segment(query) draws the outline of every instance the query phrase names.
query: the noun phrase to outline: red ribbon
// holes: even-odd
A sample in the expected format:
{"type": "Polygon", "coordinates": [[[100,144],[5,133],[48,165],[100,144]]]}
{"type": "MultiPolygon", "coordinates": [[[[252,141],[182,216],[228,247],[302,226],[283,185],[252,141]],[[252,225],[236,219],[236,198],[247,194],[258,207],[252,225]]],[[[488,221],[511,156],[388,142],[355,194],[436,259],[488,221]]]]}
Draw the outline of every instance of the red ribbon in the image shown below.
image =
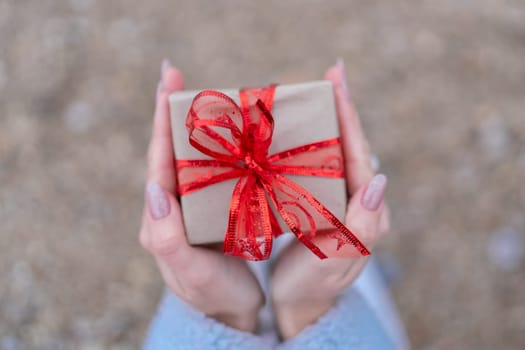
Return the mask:
{"type": "Polygon", "coordinates": [[[238,178],[231,199],[228,225],[224,242],[224,253],[250,260],[264,260],[270,256],[273,236],[281,235],[282,231],[270,203],[297,238],[321,259],[328,258],[311,240],[322,231],[317,227],[331,227],[327,236],[337,240],[337,249],[346,244],[352,245],[363,255],[371,254],[354,234],[308,191],[282,174],[340,178],[344,177],[340,140],[335,138],[314,142],[267,156],[272,139],[274,120],[271,113],[276,86],[272,85],[264,88],[240,90],[240,107],[228,96],[218,91],[206,90],[196,95],[189,110],[186,121],[190,144],[198,150],[214,159],[177,160],[178,192],[181,196],[225,180],[238,178]]]}

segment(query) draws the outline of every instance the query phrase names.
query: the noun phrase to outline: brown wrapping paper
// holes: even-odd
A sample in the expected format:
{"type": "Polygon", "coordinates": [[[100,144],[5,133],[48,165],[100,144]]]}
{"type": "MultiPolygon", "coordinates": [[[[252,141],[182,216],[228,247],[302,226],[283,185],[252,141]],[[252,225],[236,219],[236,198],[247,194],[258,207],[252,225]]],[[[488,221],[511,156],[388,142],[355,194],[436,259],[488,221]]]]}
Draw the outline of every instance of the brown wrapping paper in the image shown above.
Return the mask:
{"type": "MultiPolygon", "coordinates": [[[[299,84],[277,86],[272,113],[275,122],[272,143],[269,151],[269,155],[291,148],[313,142],[340,136],[334,101],[332,85],[330,81],[317,81],[299,84]]],[[[237,178],[212,185],[192,193],[180,197],[185,228],[189,243],[198,244],[223,242],[227,226],[231,195],[237,178]]],[[[184,91],[172,94],[169,98],[175,157],[179,159],[205,159],[210,158],[191,146],[188,141],[188,134],[185,124],[187,113],[194,97],[200,91],[184,91]]],[[[286,175],[309,191],[339,219],[343,222],[347,199],[344,179],[286,175]]],[[[239,105],[239,90],[230,89],[218,90],[231,97],[239,105]]],[[[281,226],[285,232],[290,231],[281,220],[281,226]]]]}

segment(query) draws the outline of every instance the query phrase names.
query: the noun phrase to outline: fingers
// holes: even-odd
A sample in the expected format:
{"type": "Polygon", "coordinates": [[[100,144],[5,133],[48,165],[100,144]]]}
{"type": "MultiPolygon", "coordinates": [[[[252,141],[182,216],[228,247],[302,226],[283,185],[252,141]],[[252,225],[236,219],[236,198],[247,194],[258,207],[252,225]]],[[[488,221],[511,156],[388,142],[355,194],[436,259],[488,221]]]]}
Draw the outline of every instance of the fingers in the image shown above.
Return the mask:
{"type": "Polygon", "coordinates": [[[211,269],[209,267],[199,266],[199,264],[208,264],[214,252],[202,248],[190,246],[186,239],[180,204],[172,193],[164,189],[157,182],[149,182],[146,187],[145,195],[146,199],[145,226],[141,235],[141,242],[144,247],[154,255],[160,264],[176,274],[189,281],[194,281],[199,284],[211,277],[208,273],[211,269]],[[193,265],[189,268],[189,264],[193,265]]]}
{"type": "Polygon", "coordinates": [[[340,59],[337,64],[328,69],[325,74],[325,79],[333,81],[336,106],[341,132],[341,136],[345,160],[345,168],[347,179],[348,193],[352,194],[361,186],[367,183],[372,177],[374,173],[370,161],[370,152],[368,142],[362,129],[357,112],[349,94],[346,81],[346,75],[343,62],[340,59]]]}
{"type": "Polygon", "coordinates": [[[144,239],[145,247],[155,255],[162,256],[184,253],[185,248],[190,248],[186,241],[182,217],[180,207],[173,194],[163,188],[157,182],[149,182],[146,187],[145,195],[146,199],[145,228],[147,238],[144,239]]]}
{"type": "MultiPolygon", "coordinates": [[[[387,182],[386,175],[380,174],[373,177],[368,184],[361,186],[350,199],[345,220],[345,224],[370,251],[379,239],[386,231],[381,227],[381,223],[385,206],[384,199],[387,182]]],[[[362,257],[361,253],[351,244],[345,244],[338,248],[337,240],[329,235],[321,235],[315,237],[313,241],[327,256],[341,258],[355,258],[351,261],[362,257]]],[[[342,266],[348,267],[348,264],[342,261],[342,266]]],[[[338,258],[334,261],[341,261],[338,258]]]]}
{"type": "Polygon", "coordinates": [[[249,272],[243,261],[235,258],[223,256],[222,252],[218,252],[200,247],[194,247],[189,245],[186,239],[180,206],[175,196],[154,182],[149,182],[146,188],[146,198],[145,229],[141,237],[141,242],[147,250],[153,254],[161,271],[163,277],[170,289],[186,301],[195,305],[206,304],[206,310],[211,312],[216,308],[228,307],[234,309],[242,309],[255,304],[259,307],[262,299],[261,295],[254,293],[253,287],[257,285],[255,277],[249,272]],[[230,300],[232,285],[238,294],[236,298],[237,305],[225,305],[225,300],[230,300]]]}
{"type": "MultiPolygon", "coordinates": [[[[338,117],[341,130],[341,135],[345,159],[345,171],[347,179],[347,185],[349,193],[353,194],[360,188],[367,184],[373,176],[374,172],[370,159],[370,154],[369,145],[360,123],[359,117],[349,94],[346,81],[346,75],[343,62],[340,59],[337,64],[327,70],[325,78],[333,82],[338,117]]],[[[382,205],[380,211],[380,219],[378,232],[385,233],[390,229],[389,210],[387,205],[382,205]]]]}
{"type": "MultiPolygon", "coordinates": [[[[168,97],[170,93],[182,89],[184,84],[182,74],[166,60],[162,63],[161,70],[162,77],[157,92],[157,100],[151,140],[148,153],[148,183],[146,187],[146,205],[143,215],[143,223],[140,234],[140,240],[142,245],[155,256],[162,273],[169,286],[179,295],[188,299],[192,297],[184,290],[200,291],[202,286],[209,286],[212,280],[217,278],[216,270],[227,272],[228,269],[221,269],[221,264],[224,264],[224,256],[214,251],[189,245],[186,238],[180,206],[175,196],[176,176],[169,111],[168,97]]],[[[239,262],[234,259],[234,265],[239,262]]]]}
{"type": "Polygon", "coordinates": [[[184,296],[185,292],[184,285],[188,285],[197,287],[207,284],[211,278],[209,266],[197,266],[201,264],[205,264],[210,260],[205,256],[207,252],[202,249],[190,246],[186,239],[181,210],[178,202],[173,194],[167,191],[155,182],[149,182],[146,188],[146,202],[147,206],[145,237],[141,241],[146,249],[154,255],[165,278],[178,295],[184,296]],[[184,283],[171,283],[182,279],[184,283]],[[192,264],[191,269],[188,264],[192,264]]]}
{"type": "Polygon", "coordinates": [[[148,181],[154,181],[170,192],[175,193],[176,177],[174,162],[174,158],[168,100],[169,94],[182,89],[184,84],[182,74],[177,69],[170,66],[169,62],[165,60],[162,65],[162,78],[158,85],[156,101],[156,105],[151,139],[148,152],[148,181]]]}
{"type": "Polygon", "coordinates": [[[176,92],[184,89],[184,79],[182,74],[177,68],[172,66],[168,59],[164,59],[161,65],[161,78],[163,85],[164,90],[170,93],[176,92]]]}
{"type": "Polygon", "coordinates": [[[188,283],[197,287],[206,283],[211,277],[208,272],[209,268],[201,269],[197,266],[188,267],[192,261],[199,263],[199,254],[203,254],[200,249],[190,246],[186,239],[180,206],[174,195],[155,182],[149,182],[146,187],[146,199],[145,226],[140,236],[142,245],[155,256],[163,276],[171,288],[183,298],[187,295],[185,287],[188,283]],[[182,279],[184,283],[178,283],[182,279]]]}
{"type": "MultiPolygon", "coordinates": [[[[183,88],[183,78],[179,71],[172,67],[168,61],[164,61],[161,68],[162,76],[158,86],[152,136],[148,153],[148,181],[145,193],[146,204],[143,216],[143,222],[140,234],[140,242],[155,258],[164,279],[169,288],[180,297],[208,315],[218,318],[222,315],[256,315],[264,299],[255,277],[251,273],[244,262],[234,258],[224,257],[222,253],[200,247],[192,247],[187,242],[180,205],[175,196],[176,184],[176,173],[170,121],[168,95],[183,88]]],[[[226,323],[251,332],[256,323],[249,324],[245,318],[238,322],[235,316],[233,320],[225,319],[226,323]]],[[[255,316],[249,319],[256,320],[255,316]]]]}
{"type": "Polygon", "coordinates": [[[346,218],[346,224],[358,237],[365,245],[368,249],[372,249],[385,232],[381,226],[383,211],[385,205],[384,201],[387,184],[387,180],[386,176],[382,174],[377,174],[368,183],[359,188],[349,202],[346,218]]]}
{"type": "MultiPolygon", "coordinates": [[[[172,141],[168,99],[170,93],[183,89],[184,82],[183,77],[179,70],[171,66],[168,60],[163,60],[161,67],[161,78],[158,84],[156,96],[156,104],[151,139],[148,151],[148,183],[146,187],[146,204],[143,214],[143,220],[140,235],[140,241],[142,246],[154,254],[160,266],[164,266],[163,257],[172,256],[182,259],[191,253],[191,248],[186,241],[179,204],[174,197],[176,186],[176,172],[174,164],[174,154],[172,141]]],[[[172,275],[170,279],[176,280],[172,275]]]]}

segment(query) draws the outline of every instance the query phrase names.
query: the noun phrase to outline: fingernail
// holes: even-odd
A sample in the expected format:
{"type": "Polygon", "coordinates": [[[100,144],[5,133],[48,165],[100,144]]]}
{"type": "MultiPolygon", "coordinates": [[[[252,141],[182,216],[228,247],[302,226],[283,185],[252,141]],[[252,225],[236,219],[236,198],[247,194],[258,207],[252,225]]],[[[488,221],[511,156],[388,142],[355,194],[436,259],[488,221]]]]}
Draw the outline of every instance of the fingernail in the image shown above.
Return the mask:
{"type": "Polygon", "coordinates": [[[169,215],[170,211],[170,203],[165,191],[161,187],[161,186],[154,182],[149,182],[146,187],[146,199],[151,216],[156,220],[161,219],[169,215]]]}
{"type": "Polygon", "coordinates": [[[157,87],[156,93],[156,97],[158,98],[160,93],[163,89],[163,84],[162,80],[159,80],[157,87]]]}
{"type": "Polygon", "coordinates": [[[374,211],[378,209],[385,196],[386,187],[387,183],[387,179],[385,175],[381,174],[376,174],[369,183],[368,187],[363,196],[361,200],[361,203],[364,208],[370,211],[374,211]]]}
{"type": "Polygon", "coordinates": [[[348,100],[350,100],[351,99],[348,88],[346,75],[346,71],[343,59],[338,57],[336,65],[340,71],[341,77],[341,88],[343,93],[348,100]]]}
{"type": "Polygon", "coordinates": [[[169,60],[170,59],[164,58],[161,65],[161,79],[167,71],[167,70],[171,68],[171,64],[169,60]]]}

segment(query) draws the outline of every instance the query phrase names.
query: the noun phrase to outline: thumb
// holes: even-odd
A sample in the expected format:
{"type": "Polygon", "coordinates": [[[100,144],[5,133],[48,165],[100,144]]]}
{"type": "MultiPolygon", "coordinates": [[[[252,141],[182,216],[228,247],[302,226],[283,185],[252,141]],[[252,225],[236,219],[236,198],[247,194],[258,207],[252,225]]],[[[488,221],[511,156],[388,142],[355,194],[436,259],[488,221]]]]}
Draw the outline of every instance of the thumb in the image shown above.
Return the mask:
{"type": "Polygon", "coordinates": [[[353,195],[348,205],[345,223],[358,237],[361,241],[368,249],[372,249],[383,233],[380,229],[380,221],[384,207],[384,201],[387,184],[387,177],[382,174],[377,174],[366,184],[361,186],[353,195]]]}
{"type": "Polygon", "coordinates": [[[157,182],[149,182],[146,187],[146,198],[147,208],[146,221],[147,229],[142,242],[143,246],[156,256],[162,259],[177,257],[181,260],[185,259],[188,252],[191,248],[186,241],[183,222],[179,203],[171,192],[165,190],[157,182]]]}
{"type": "MultiPolygon", "coordinates": [[[[387,182],[386,176],[382,174],[377,174],[369,182],[359,187],[352,196],[349,202],[345,219],[345,224],[364,245],[371,250],[379,239],[384,233],[380,226],[382,214],[385,208],[384,200],[387,182]]],[[[324,253],[331,257],[346,258],[359,258],[363,256],[351,245],[347,244],[340,247],[334,243],[333,237],[327,235],[319,235],[312,240],[324,253]]]]}

